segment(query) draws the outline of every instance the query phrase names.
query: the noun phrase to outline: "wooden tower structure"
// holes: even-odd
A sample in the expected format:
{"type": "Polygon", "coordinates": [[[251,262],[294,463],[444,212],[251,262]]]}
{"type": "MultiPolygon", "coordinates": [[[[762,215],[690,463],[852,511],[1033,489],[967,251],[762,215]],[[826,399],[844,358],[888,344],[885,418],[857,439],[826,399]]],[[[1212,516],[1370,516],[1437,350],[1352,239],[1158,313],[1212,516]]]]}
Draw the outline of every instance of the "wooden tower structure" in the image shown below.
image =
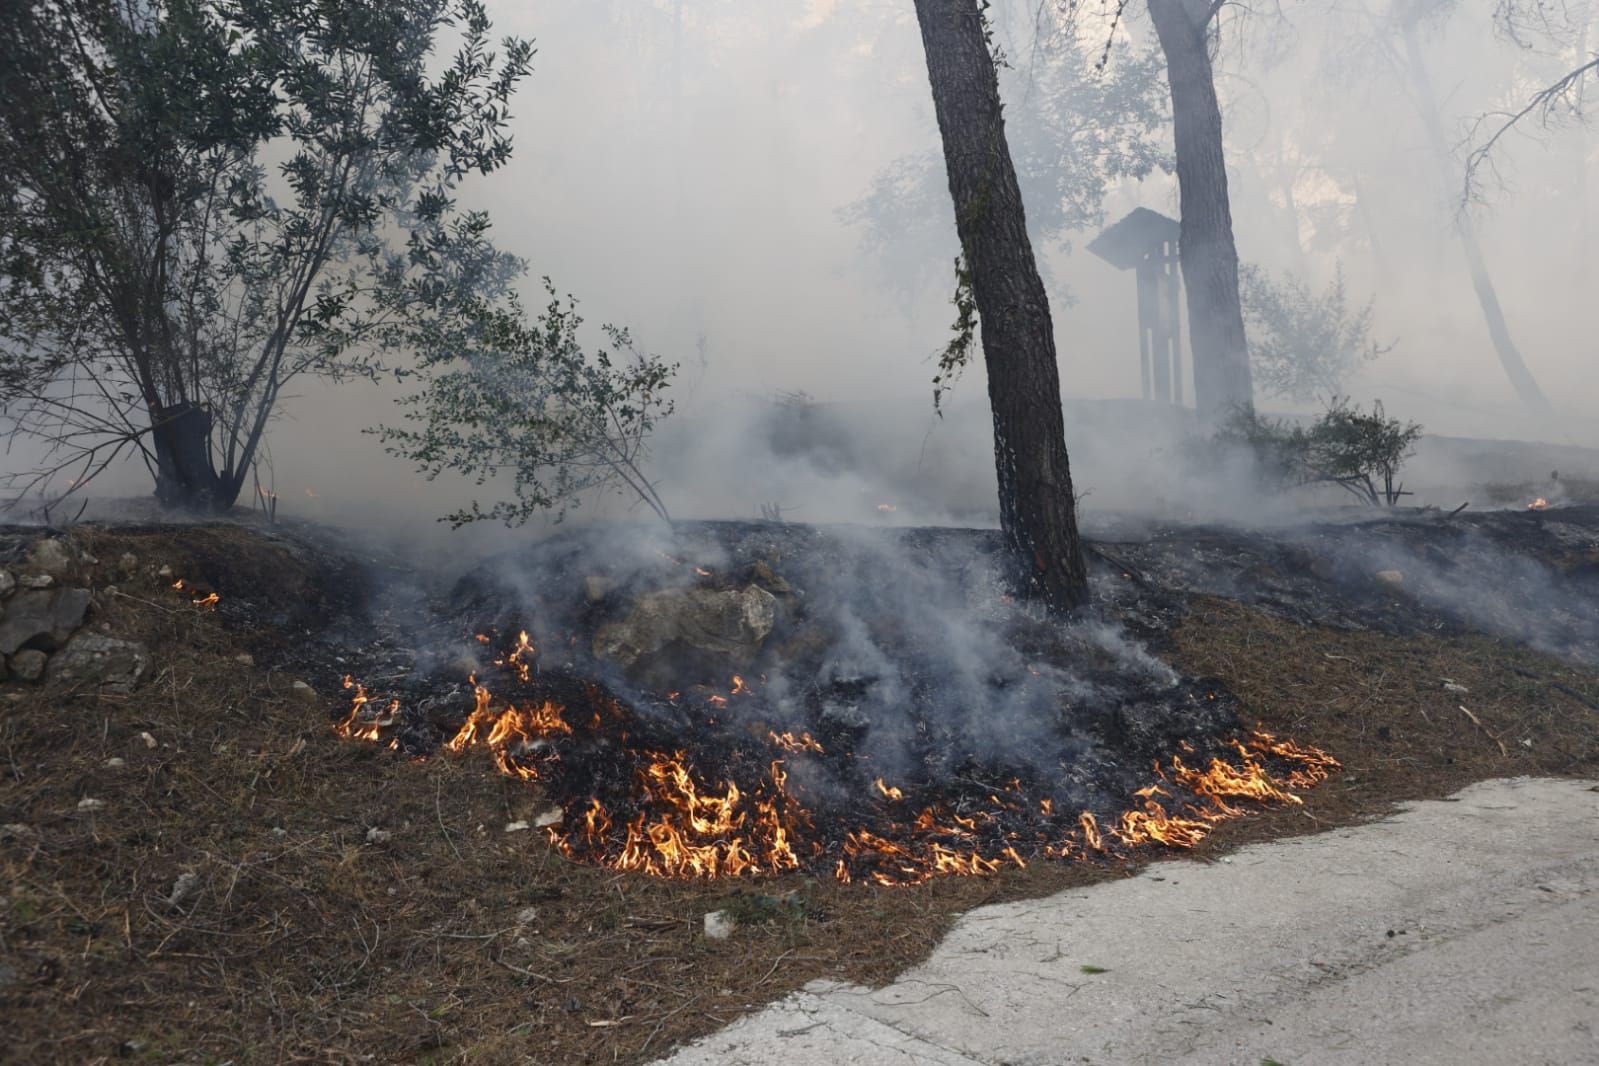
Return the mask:
{"type": "Polygon", "coordinates": [[[1088,246],[1088,250],[1119,270],[1135,270],[1138,289],[1139,344],[1143,398],[1182,405],[1184,372],[1179,311],[1181,278],[1178,256],[1179,221],[1140,206],[1104,230],[1088,246]]]}

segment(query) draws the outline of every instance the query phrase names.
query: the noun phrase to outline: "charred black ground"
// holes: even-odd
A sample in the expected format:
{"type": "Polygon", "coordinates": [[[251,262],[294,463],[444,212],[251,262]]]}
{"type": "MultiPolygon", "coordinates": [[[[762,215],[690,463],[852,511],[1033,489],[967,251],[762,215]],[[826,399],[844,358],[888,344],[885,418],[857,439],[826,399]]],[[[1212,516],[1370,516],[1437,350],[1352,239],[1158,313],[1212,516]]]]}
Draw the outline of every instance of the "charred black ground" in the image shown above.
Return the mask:
{"type": "MultiPolygon", "coordinates": [[[[502,738],[495,755],[504,771],[537,780],[565,823],[551,832],[570,855],[665,873],[773,872],[794,868],[900,883],[940,870],[974,873],[1044,855],[1079,855],[1151,836],[1117,817],[1154,799],[1155,818],[1216,819],[1218,798],[1198,773],[1222,760],[1241,776],[1307,783],[1305,752],[1259,744],[1243,732],[1233,698],[1218,680],[1181,676],[1153,658],[1193,593],[1225,593],[1295,618],[1392,632],[1488,630],[1581,660],[1599,635],[1590,599],[1598,572],[1594,507],[1462,516],[1423,513],[1257,534],[1224,529],[1146,531],[1096,545],[1098,611],[1062,627],[1014,602],[994,576],[998,537],[987,531],[818,529],[777,524],[697,523],[658,533],[587,529],[484,564],[457,584],[438,612],[451,620],[425,642],[454,673],[370,688],[364,715],[385,725],[372,735],[415,757],[433,754],[481,707],[460,676],[470,649],[498,648],[497,667],[481,660],[474,673],[495,698],[522,707],[557,707],[557,723],[502,738]],[[740,610],[753,598],[773,614],[758,639],[705,620],[705,605],[740,610]],[[720,842],[683,863],[656,853],[694,839],[720,842]],[[519,632],[533,635],[523,654],[508,658],[519,632]]],[[[1230,782],[1230,795],[1281,799],[1283,789],[1230,782]]],[[[1181,825],[1152,839],[1190,843],[1194,835],[1181,825]]]]}
{"type": "MultiPolygon", "coordinates": [[[[433,755],[488,706],[559,709],[494,745],[502,770],[535,780],[563,813],[564,828],[552,831],[570,855],[662,873],[770,873],[792,868],[903,884],[939,870],[970,873],[1114,844],[1114,821],[1175,754],[1202,771],[1215,758],[1241,759],[1235,702],[1215,680],[1180,677],[1097,615],[1064,627],[1015,602],[995,579],[997,538],[989,532],[824,530],[784,525],[704,523],[671,531],[584,530],[480,567],[453,588],[444,613],[456,623],[428,640],[438,672],[389,685],[363,684],[361,709],[347,731],[387,742],[411,757],[433,755]],[[463,659],[484,650],[472,672],[486,692],[463,682],[463,659]],[[695,854],[676,860],[677,834],[695,854]],[[753,627],[727,611],[762,614],[753,627]]],[[[1168,777],[1161,786],[1174,811],[1204,802],[1190,785],[1168,777]]],[[[1247,754],[1287,776],[1293,765],[1261,749],[1247,754]]]]}

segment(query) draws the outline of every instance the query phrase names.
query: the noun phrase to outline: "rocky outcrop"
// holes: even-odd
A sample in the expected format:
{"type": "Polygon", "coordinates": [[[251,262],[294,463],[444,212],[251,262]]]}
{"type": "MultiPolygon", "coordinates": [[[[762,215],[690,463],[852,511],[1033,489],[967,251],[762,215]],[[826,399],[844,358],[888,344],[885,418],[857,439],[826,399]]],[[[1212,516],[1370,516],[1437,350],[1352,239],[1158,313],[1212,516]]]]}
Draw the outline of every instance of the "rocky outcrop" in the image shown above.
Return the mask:
{"type": "Polygon", "coordinates": [[[10,567],[0,569],[0,682],[11,681],[95,685],[122,692],[129,691],[145,677],[152,662],[146,646],[84,629],[95,600],[86,586],[98,561],[69,537],[47,537],[11,542],[4,554],[10,567]]]}
{"type": "Polygon", "coordinates": [[[691,664],[741,669],[752,663],[775,624],[777,599],[773,594],[754,584],[738,589],[678,588],[650,592],[640,596],[626,619],[600,628],[594,639],[594,655],[617,664],[632,676],[652,672],[670,657],[674,665],[691,664]]]}
{"type": "Polygon", "coordinates": [[[82,624],[91,600],[89,590],[80,588],[51,588],[47,589],[21,591],[6,600],[0,610],[0,654],[12,655],[26,646],[35,646],[47,652],[62,645],[82,624]]]}

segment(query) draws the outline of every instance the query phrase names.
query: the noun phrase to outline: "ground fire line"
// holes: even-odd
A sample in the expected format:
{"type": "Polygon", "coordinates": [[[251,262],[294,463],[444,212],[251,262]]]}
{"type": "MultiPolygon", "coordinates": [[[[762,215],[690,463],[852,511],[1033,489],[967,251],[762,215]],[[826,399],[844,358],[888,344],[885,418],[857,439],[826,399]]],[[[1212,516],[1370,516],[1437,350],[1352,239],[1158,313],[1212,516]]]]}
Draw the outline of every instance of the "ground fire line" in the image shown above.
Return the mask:
{"type": "MultiPolygon", "coordinates": [[[[1219,823],[1245,814],[1251,805],[1299,804],[1295,791],[1312,787],[1339,768],[1331,755],[1260,731],[1221,739],[1218,752],[1201,753],[1191,743],[1150,767],[1151,784],[1135,791],[1121,812],[1060,811],[1039,775],[1019,775],[977,789],[935,781],[888,783],[847,747],[833,747],[804,730],[742,730],[718,717],[731,699],[759,698],[748,680],[735,675],[726,693],[667,693],[661,702],[675,713],[658,722],[642,716],[592,682],[558,699],[538,673],[536,649],[523,631],[493,664],[516,696],[504,699],[473,675],[474,707],[440,749],[446,756],[486,750],[499,774],[538,784],[561,809],[560,821],[545,827],[552,844],[572,860],[668,878],[747,877],[795,871],[830,873],[842,882],[868,881],[887,886],[917,884],[940,875],[986,875],[1036,859],[1085,860],[1113,857],[1147,845],[1192,848],[1219,823]],[[862,783],[851,801],[810,803],[793,770],[823,765],[833,780],[862,783]]],[[[334,727],[342,738],[386,745],[415,759],[433,756],[401,742],[405,716],[401,699],[375,697],[354,677],[345,677],[351,706],[334,727]]]]}

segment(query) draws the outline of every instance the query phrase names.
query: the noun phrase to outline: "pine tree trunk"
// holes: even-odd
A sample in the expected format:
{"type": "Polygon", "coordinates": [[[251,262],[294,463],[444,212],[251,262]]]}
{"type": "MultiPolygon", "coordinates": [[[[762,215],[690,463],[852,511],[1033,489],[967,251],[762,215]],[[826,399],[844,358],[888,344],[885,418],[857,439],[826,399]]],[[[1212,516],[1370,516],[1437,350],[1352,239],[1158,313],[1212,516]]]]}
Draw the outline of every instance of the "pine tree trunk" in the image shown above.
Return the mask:
{"type": "Polygon", "coordinates": [[[1180,193],[1180,259],[1188,300],[1196,408],[1202,421],[1212,423],[1253,407],[1253,386],[1239,293],[1238,257],[1234,241],[1220,115],[1208,49],[1209,4],[1196,0],[1148,0],[1148,7],[1166,59],[1174,122],[1176,166],[1180,193]]]}
{"type": "Polygon", "coordinates": [[[1075,518],[1075,502],[1065,442],[1059,378],[1050,310],[1026,229],[1022,199],[1005,136],[996,69],[986,41],[979,0],[915,0],[961,244],[978,311],[993,419],[1002,530],[1022,588],[1055,610],[1070,610],[1088,599],[1086,568],[1075,518]]]}
{"type": "MultiPolygon", "coordinates": [[[[1474,289],[1491,339],[1506,375],[1525,406],[1537,415],[1551,413],[1549,401],[1531,374],[1511,334],[1479,244],[1469,211],[1462,209],[1455,212],[1455,224],[1474,289]]],[[[1403,30],[1407,66],[1434,158],[1446,188],[1450,171],[1451,152],[1444,138],[1442,119],[1414,25],[1413,21],[1406,23],[1403,30]]]]}

